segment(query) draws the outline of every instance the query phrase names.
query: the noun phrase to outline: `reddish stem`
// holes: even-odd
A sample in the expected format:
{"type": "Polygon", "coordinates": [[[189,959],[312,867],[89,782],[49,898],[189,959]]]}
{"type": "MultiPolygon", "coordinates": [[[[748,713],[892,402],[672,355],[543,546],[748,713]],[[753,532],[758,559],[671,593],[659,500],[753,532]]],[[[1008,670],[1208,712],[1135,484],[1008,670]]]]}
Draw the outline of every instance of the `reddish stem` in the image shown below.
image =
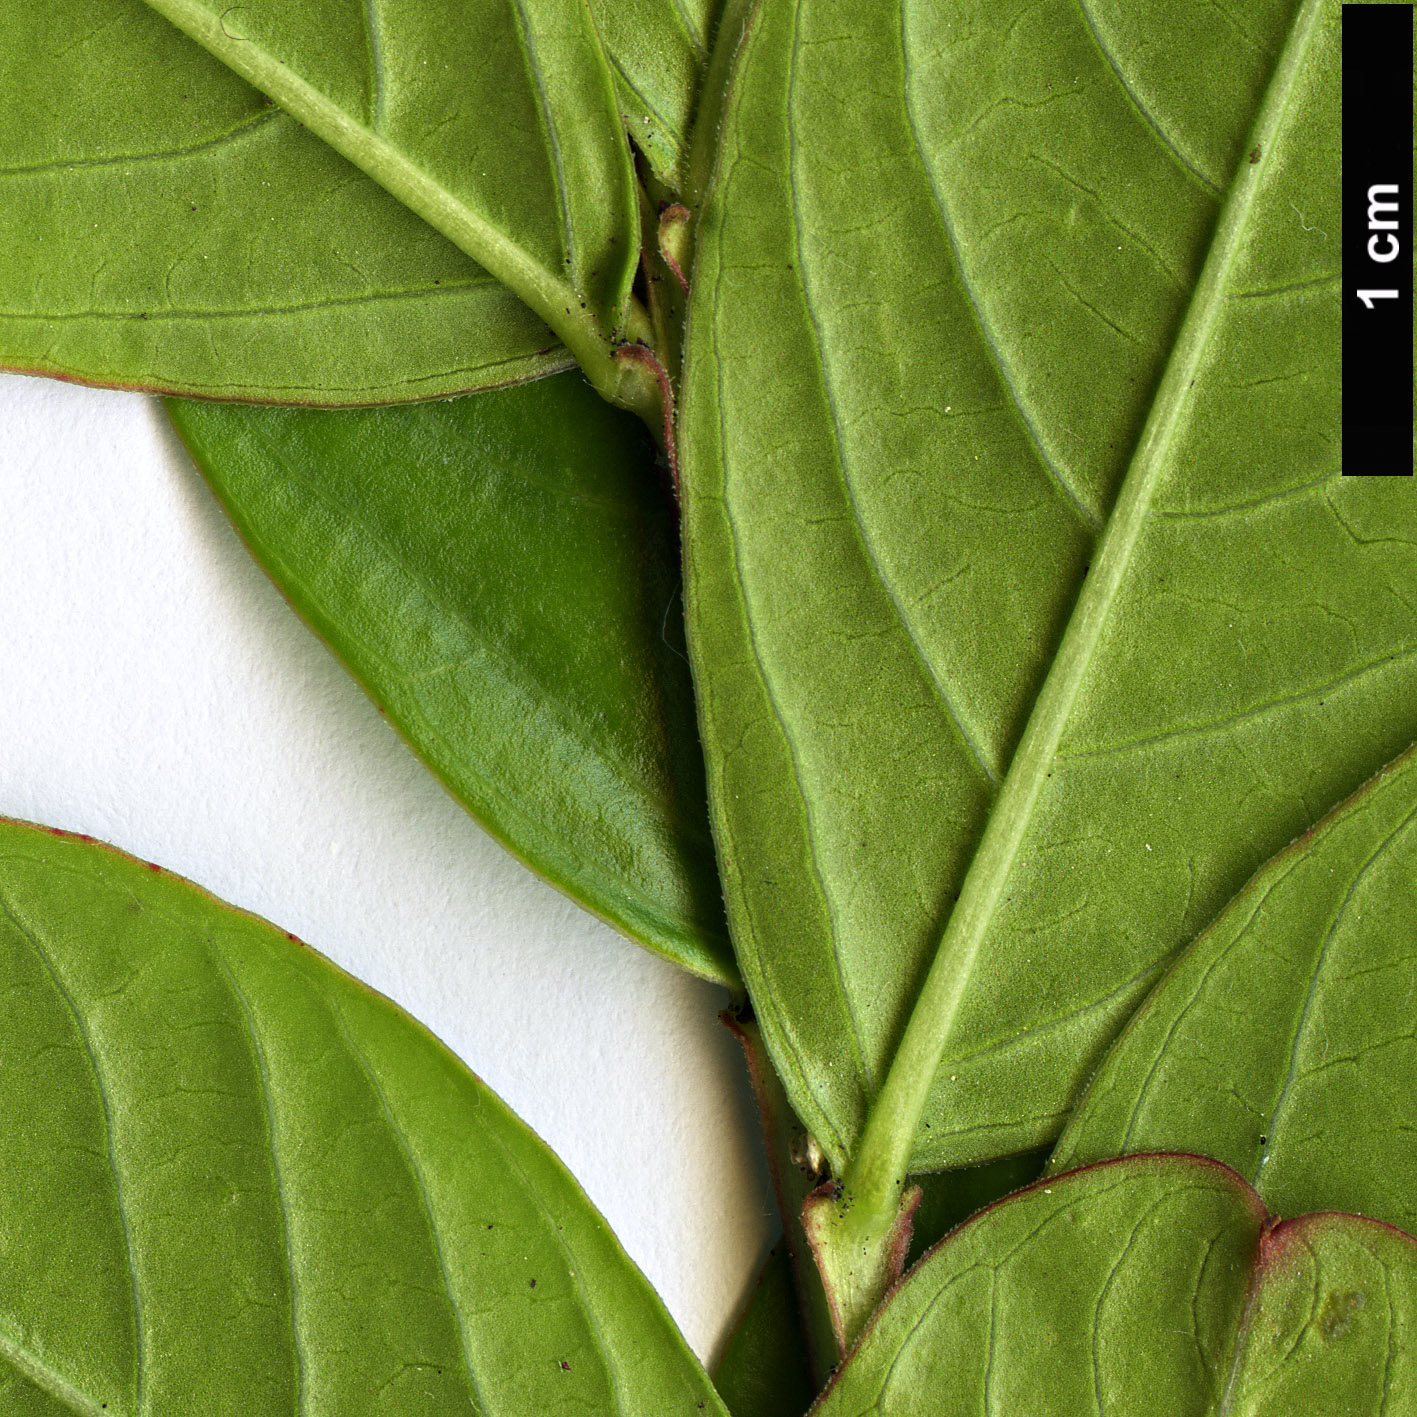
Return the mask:
{"type": "Polygon", "coordinates": [[[676,432],[676,409],[672,382],[668,374],[651,349],[643,344],[634,343],[622,345],[615,350],[614,358],[630,360],[646,367],[655,377],[660,389],[663,411],[663,440],[676,506],[680,501],[680,492],[676,432]]]}

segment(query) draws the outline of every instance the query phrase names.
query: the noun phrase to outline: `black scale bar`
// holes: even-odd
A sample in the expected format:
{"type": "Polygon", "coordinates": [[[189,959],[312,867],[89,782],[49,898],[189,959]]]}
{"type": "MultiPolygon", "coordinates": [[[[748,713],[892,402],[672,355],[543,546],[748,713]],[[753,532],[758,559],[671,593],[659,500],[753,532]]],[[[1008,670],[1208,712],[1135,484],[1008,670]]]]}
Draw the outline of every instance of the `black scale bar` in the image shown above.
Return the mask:
{"type": "Polygon", "coordinates": [[[1343,124],[1343,269],[1342,346],[1344,473],[1348,475],[1413,475],[1413,424],[1412,223],[1413,121],[1412,91],[1413,9],[1409,4],[1344,4],[1342,10],[1343,124]]]}

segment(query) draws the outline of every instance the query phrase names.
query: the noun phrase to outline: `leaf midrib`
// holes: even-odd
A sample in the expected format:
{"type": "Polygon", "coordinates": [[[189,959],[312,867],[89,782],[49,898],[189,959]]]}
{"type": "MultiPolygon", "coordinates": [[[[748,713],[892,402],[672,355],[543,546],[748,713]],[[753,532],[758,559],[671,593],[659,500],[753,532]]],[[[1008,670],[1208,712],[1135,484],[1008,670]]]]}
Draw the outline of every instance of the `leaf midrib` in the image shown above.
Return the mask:
{"type": "MultiPolygon", "coordinates": [[[[847,1191],[868,1212],[894,1213],[893,1197],[904,1177],[922,1113],[987,933],[1113,605],[1122,586],[1215,322],[1222,308],[1230,269],[1239,251],[1265,166],[1239,159],[1212,242],[1098,549],[1005,779],[882,1088],[871,1110],[845,1179],[847,1191]]],[[[1317,25],[1323,0],[1304,0],[1292,25],[1244,150],[1272,151],[1317,25]]]]}
{"type": "MultiPolygon", "coordinates": [[[[218,17],[197,0],[146,0],[150,6],[281,107],[519,295],[555,330],[584,367],[595,368],[604,363],[606,340],[589,308],[583,308],[577,290],[537,261],[495,225],[448,190],[403,151],[350,114],[253,40],[232,38],[218,17]]],[[[558,197],[564,202],[564,183],[558,180],[558,197]]]]}

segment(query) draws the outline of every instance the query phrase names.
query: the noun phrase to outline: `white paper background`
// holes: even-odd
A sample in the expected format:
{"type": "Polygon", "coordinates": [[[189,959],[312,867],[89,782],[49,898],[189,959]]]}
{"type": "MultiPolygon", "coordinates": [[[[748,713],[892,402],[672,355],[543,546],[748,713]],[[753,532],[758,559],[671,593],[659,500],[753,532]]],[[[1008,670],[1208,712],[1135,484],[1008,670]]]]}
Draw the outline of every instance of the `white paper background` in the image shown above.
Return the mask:
{"type": "Polygon", "coordinates": [[[302,626],[242,547],[151,399],[0,375],[0,813],[92,834],[177,872],[296,933],[425,1022],[551,1144],[590,1194],[703,1358],[713,1357],[776,1225],[740,1058],[715,1016],[727,997],[637,949],[529,873],[475,826],[417,763],[320,643],[302,626]]]}

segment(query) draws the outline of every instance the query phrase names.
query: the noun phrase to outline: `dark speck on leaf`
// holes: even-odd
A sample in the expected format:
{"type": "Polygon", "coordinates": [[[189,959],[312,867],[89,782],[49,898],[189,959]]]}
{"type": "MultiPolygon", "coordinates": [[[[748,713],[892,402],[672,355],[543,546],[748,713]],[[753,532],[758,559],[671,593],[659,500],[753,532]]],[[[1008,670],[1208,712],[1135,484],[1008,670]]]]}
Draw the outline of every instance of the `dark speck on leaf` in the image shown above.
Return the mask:
{"type": "Polygon", "coordinates": [[[535,1289],[537,1282],[533,1277],[529,1282],[530,1288],[535,1289]]]}
{"type": "Polygon", "coordinates": [[[567,1372],[571,1371],[570,1364],[564,1360],[559,1360],[559,1366],[561,1370],[567,1372]]]}
{"type": "Polygon", "coordinates": [[[1248,160],[1251,165],[1258,163],[1261,155],[1261,149],[1260,145],[1256,145],[1251,151],[1248,160]]]}

